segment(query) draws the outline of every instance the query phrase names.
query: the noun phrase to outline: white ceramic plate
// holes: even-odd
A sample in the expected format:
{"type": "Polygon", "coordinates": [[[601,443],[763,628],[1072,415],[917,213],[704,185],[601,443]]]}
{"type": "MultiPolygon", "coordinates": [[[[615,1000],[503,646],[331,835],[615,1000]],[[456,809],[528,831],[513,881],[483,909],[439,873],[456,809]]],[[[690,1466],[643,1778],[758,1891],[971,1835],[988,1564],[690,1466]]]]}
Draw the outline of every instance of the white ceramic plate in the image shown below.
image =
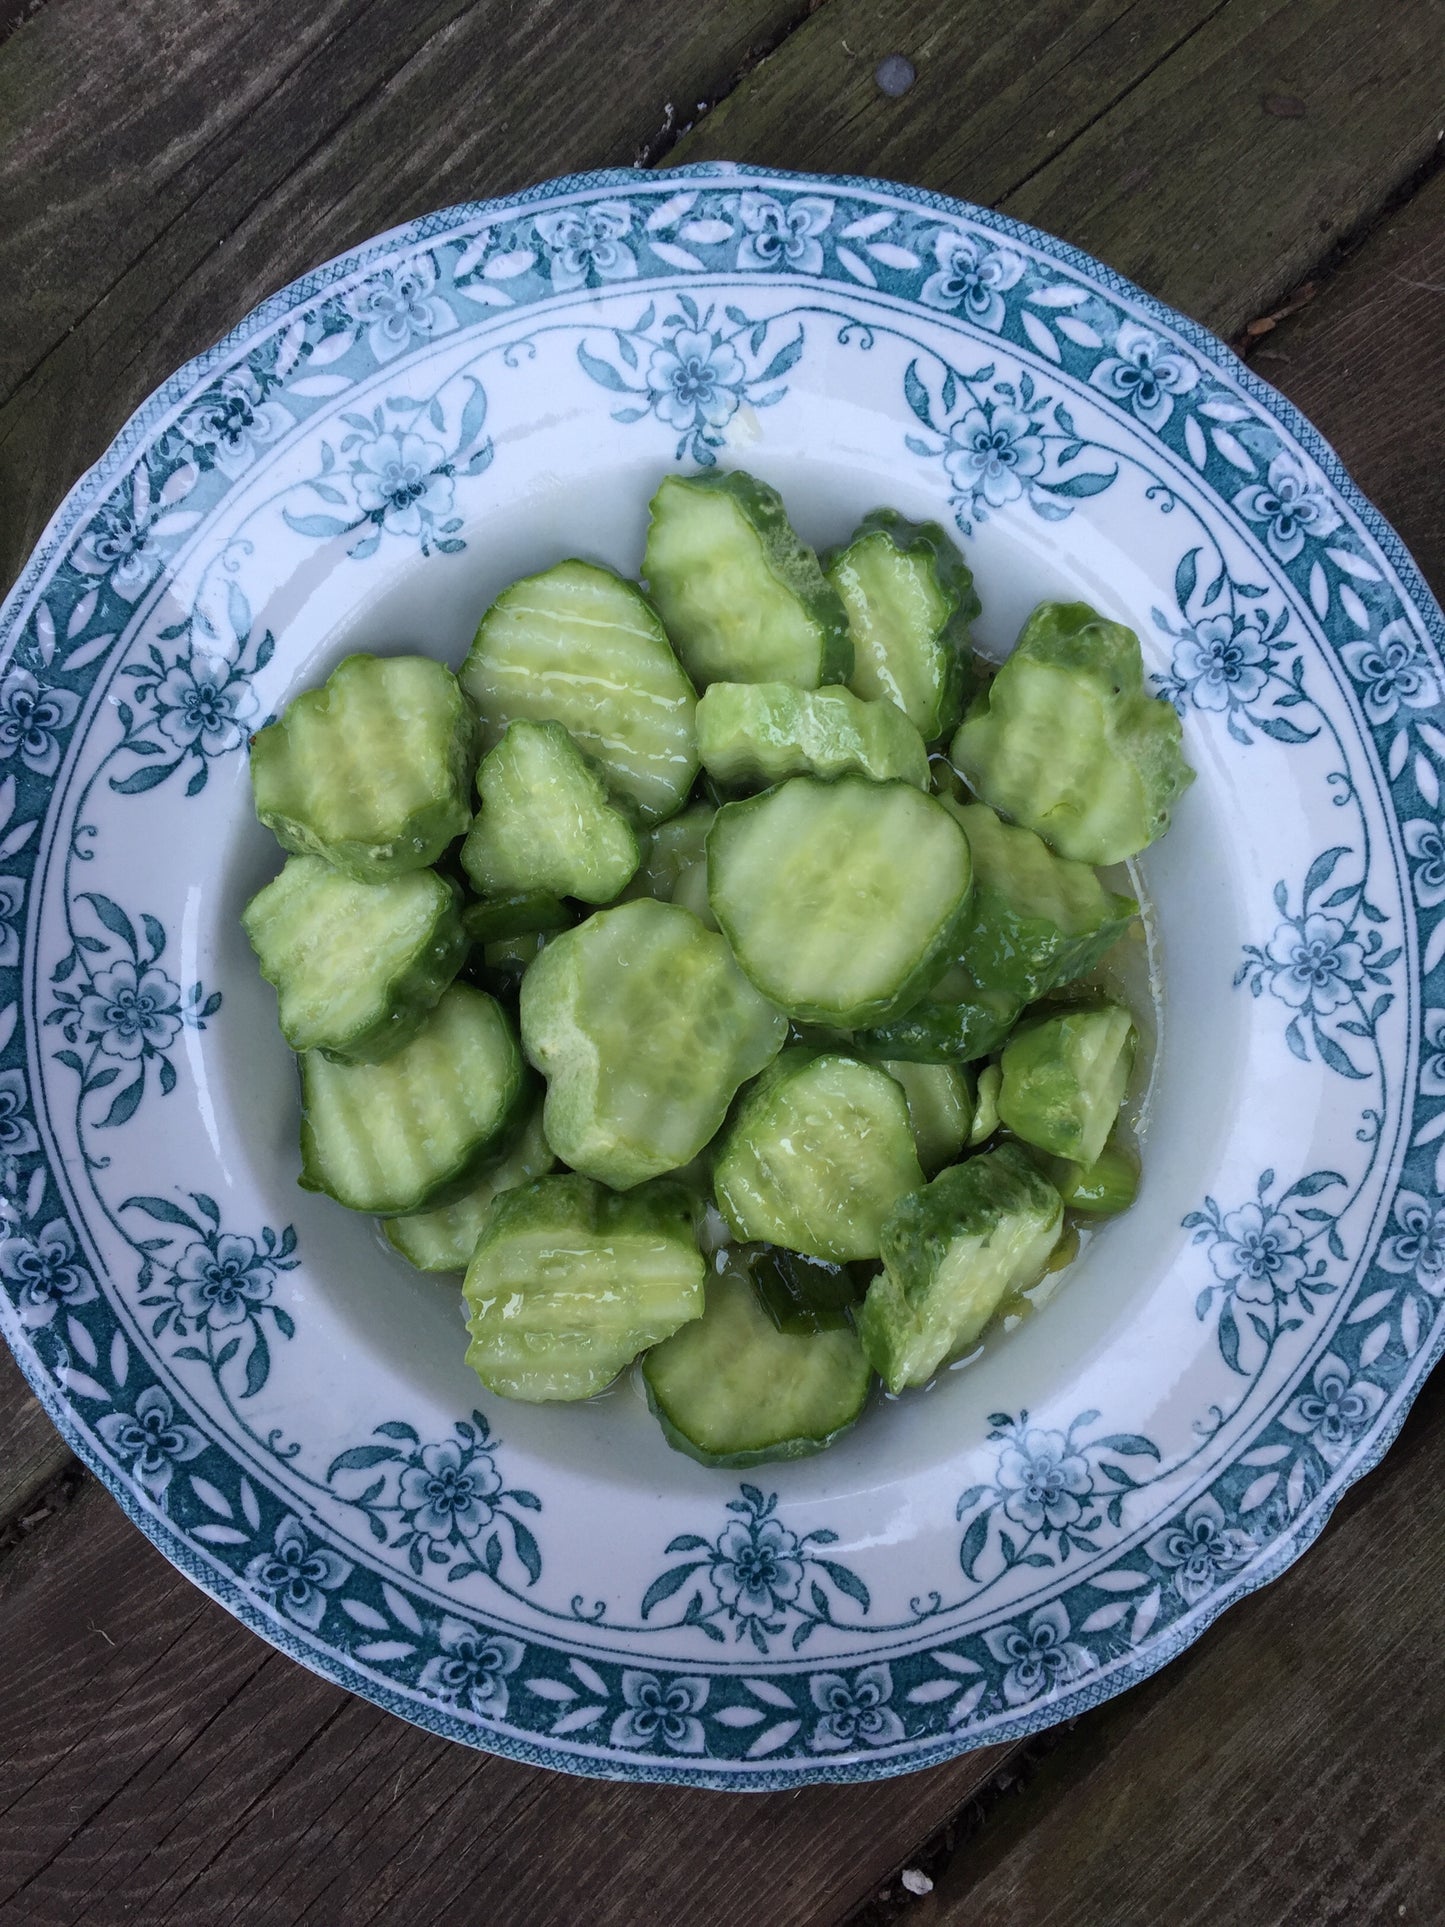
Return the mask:
{"type": "Polygon", "coordinates": [[[1445,1140],[1445,846],[1439,613],[1402,549],[1305,422],[1211,338],[1070,248],[994,215],[897,186],[710,167],[585,177],[423,219],[324,267],[275,298],[153,396],[66,502],[0,615],[0,1147],[5,1153],[0,1319],[30,1381],[78,1453],[173,1561],[264,1637],[350,1689],[454,1739],[577,1772],[748,1788],[893,1774],[1069,1716],[1151,1672],[1311,1541],[1343,1487],[1378,1459],[1444,1339],[1445,1229],[1437,1154],[1445,1140]],[[880,1404],[832,1451],[743,1481],[673,1454],[629,1386],[582,1408],[506,1407],[468,1373],[455,1289],[407,1270],[365,1222],[298,1190],[292,1067],[236,917],[278,857],[250,813],[245,734],[357,646],[462,654],[486,601],[509,580],[576,551],[636,572],[651,489],[674,466],[745,465],[781,488],[806,538],[830,543],[879,502],[956,524],[985,602],[980,641],[1002,652],[1037,599],[1082,596],[1136,627],[1158,686],[1178,704],[1198,781],[1142,870],[1166,992],[1139,1205],[1096,1238],[1047,1312],[926,1393],[880,1404]]]}

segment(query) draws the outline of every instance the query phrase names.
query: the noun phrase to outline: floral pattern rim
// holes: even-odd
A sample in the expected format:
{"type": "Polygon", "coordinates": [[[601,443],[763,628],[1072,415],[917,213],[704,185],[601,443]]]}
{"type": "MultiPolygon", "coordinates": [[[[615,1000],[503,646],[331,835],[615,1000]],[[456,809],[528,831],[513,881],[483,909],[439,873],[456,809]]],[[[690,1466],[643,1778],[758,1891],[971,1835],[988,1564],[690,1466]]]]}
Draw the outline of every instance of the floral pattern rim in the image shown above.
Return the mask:
{"type": "MultiPolygon", "coordinates": [[[[767,1680],[750,1682],[754,1701],[719,1708],[704,1676],[631,1668],[608,1680],[586,1662],[572,1661],[572,1685],[552,1678],[546,1691],[521,1676],[519,1644],[445,1618],[434,1629],[420,1689],[437,1703],[395,1699],[312,1638],[353,1568],[292,1515],[263,1519],[260,1499],[243,1477],[235,1505],[189,1468],[203,1440],[161,1388],[148,1385],[95,1424],[118,1463],[129,1464],[135,1491],[96,1466],[169,1555],[268,1636],[343,1682],[441,1730],[457,1731],[445,1708],[505,1716],[510,1700],[529,1686],[558,1711],[550,1735],[560,1739],[602,1723],[620,1757],[601,1766],[505,1735],[484,1743],[554,1765],[708,1783],[709,1775],[670,1765],[709,1751],[704,1719],[749,1740],[746,1757],[760,1761],[805,1747],[802,1770],[778,1771],[775,1782],[867,1776],[925,1765],[970,1743],[985,1669],[939,1649],[937,1676],[906,1689],[885,1663],[814,1672],[792,1695],[767,1680]],[[174,1480],[187,1479],[215,1520],[190,1536],[209,1547],[248,1546],[237,1583],[198,1557],[156,1509],[174,1480]],[[947,1715],[940,1739],[889,1753],[906,1738],[902,1701],[947,1715]]],[[[1056,1600],[985,1636],[998,1708],[1018,1713],[989,1737],[1062,1717],[1142,1676],[1189,1640],[1225,1603],[1280,1570],[1320,1527],[1347,1476],[1373,1465],[1397,1427],[1407,1401],[1357,1380],[1354,1366],[1332,1354],[1316,1362],[1279,1424],[1309,1445],[1326,1471],[1301,1485],[1267,1545],[1200,1498],[1147,1542],[1150,1565],[1187,1610],[1146,1646],[1159,1607],[1142,1577],[1104,1590],[1119,1596],[1074,1625],[1056,1600]],[[1106,1666],[1080,1637],[1125,1627],[1106,1666]]],[[[777,177],[773,192],[744,191],[738,271],[823,274],[825,244],[854,283],[878,285],[863,255],[893,269],[879,216],[852,220],[841,244],[832,198],[847,189],[880,193],[946,219],[916,299],[1000,331],[1024,264],[1007,245],[992,247],[976,237],[982,227],[1047,254],[1180,336],[1284,423],[1384,548],[1439,643],[1438,617],[1394,539],[1357,496],[1306,424],[1198,332],[1070,250],[992,216],[878,184],[777,177]],[[949,239],[948,222],[966,219],[976,232],[949,239]]],[[[202,1029],[220,1006],[198,983],[183,993],[160,964],[166,934],[152,916],[134,920],[106,897],[87,893],[105,936],[80,937],[71,989],[61,988],[53,1018],[72,1049],[83,1096],[104,1092],[95,1108],[96,1128],[128,1123],[154,1078],[162,1095],[175,1086],[168,1049],[184,1029],[202,1029]]],[[[1347,1078],[1364,1074],[1348,1055],[1374,1035],[1393,958],[1369,926],[1364,891],[1331,877],[1344,848],[1324,853],[1304,883],[1297,914],[1282,882],[1276,903],[1284,920],[1269,944],[1247,952],[1239,977],[1257,997],[1266,988],[1292,1010],[1287,1044],[1347,1078]]],[[[961,529],[1019,502],[1048,521],[1114,479],[1101,466],[1070,471],[1072,425],[1057,409],[1045,424],[1032,382],[1012,394],[960,393],[947,367],[931,382],[911,370],[910,409],[933,439],[917,441],[920,458],[942,461],[961,529]]],[[[672,319],[647,310],[619,361],[578,349],[584,372],[602,387],[636,396],[617,419],[650,417],[680,435],[677,452],[706,465],[738,398],[769,407],[798,355],[792,341],[764,342],[730,311],[726,326],[683,294],[672,319]]],[[[715,1637],[717,1617],[761,1645],[772,1630],[826,1623],[836,1600],[860,1603],[858,1579],[773,1517],[773,1499],[752,1485],[729,1508],[738,1516],[713,1542],[697,1537],[668,1547],[683,1562],[658,1575],[642,1613],[673,1595],[715,1637]]],[[[483,396],[475,386],[459,408],[448,448],[405,397],[402,420],[357,420],[348,492],[354,520],[314,511],[302,533],[351,537],[362,560],[388,536],[433,542],[439,551],[462,546],[451,517],[456,482],[491,460],[483,396]]],[[[213,760],[238,746],[252,710],[247,679],[270,656],[271,638],[253,634],[247,609],[231,610],[233,637],[185,633],[179,655],[134,670],[136,692],[153,706],[158,742],[121,715],[126,746],[137,761],[110,788],[141,794],[180,767],[188,772],[187,794],[199,794],[213,760]]],[[[1200,1315],[1218,1317],[1220,1350],[1233,1371],[1251,1324],[1263,1344],[1281,1328],[1289,1295],[1330,1289],[1306,1263],[1309,1239],[1335,1238],[1334,1213],[1299,1201],[1329,1189],[1326,1171],[1280,1189],[1261,1177],[1258,1199],[1228,1211],[1209,1200],[1194,1220],[1219,1285],[1201,1295],[1200,1315]]],[[[290,1335],[268,1304],[268,1282],[292,1263],[293,1235],[266,1227],[255,1238],[223,1230],[210,1199],[189,1215],[163,1199],[128,1202],[196,1235],[154,1263],[169,1269],[163,1318],[205,1332],[217,1374],[228,1365],[243,1373],[248,1394],[266,1381],[267,1340],[290,1335]]],[[[1211,582],[1202,591],[1198,548],[1182,559],[1176,579],[1176,660],[1166,694],[1201,710],[1226,711],[1229,734],[1248,743],[1250,726],[1280,742],[1309,741],[1310,729],[1275,713],[1304,699],[1297,675],[1265,691],[1290,643],[1211,582]]],[[[478,1549],[482,1568],[532,1571],[535,1543],[518,1510],[535,1509],[535,1494],[502,1490],[484,1418],[460,1441],[356,1447],[354,1466],[396,1461],[397,1511],[424,1521],[434,1540],[467,1540],[480,1520],[506,1520],[478,1549]]],[[[555,292],[637,277],[624,175],[561,183],[473,215],[515,212],[550,196],[596,187],[614,198],[537,217],[555,292]]],[[[1072,1433],[1042,1435],[1000,1414],[998,1515],[1037,1532],[1062,1534],[1080,1518],[1090,1471],[1072,1433]]],[[[1339,527],[1328,487],[1281,454],[1262,467],[1231,428],[1233,417],[1209,416],[1211,444],[1226,463],[1261,478],[1235,494],[1281,564],[1297,560],[1307,541],[1322,541],[1339,527]]],[[[63,1223],[47,1216],[43,1187],[11,1214],[0,1266],[24,1325],[40,1332],[96,1299],[63,1223]]],[[[1435,670],[1406,624],[1345,646],[1373,724],[1398,720],[1419,793],[1434,812],[1427,704],[1439,696],[1435,670]]],[[[1441,1333],[1420,1327],[1445,1265],[1445,1230],[1430,1195],[1403,1189],[1379,1264],[1423,1287],[1398,1307],[1410,1385],[1440,1348],[1441,1333]]],[[[75,557],[80,570],[131,603],[155,574],[165,536],[185,532],[186,510],[136,494],[128,509],[98,517],[75,557]]],[[[1137,322],[1123,324],[1091,377],[1094,388],[1159,431],[1198,375],[1137,322]]],[[[232,340],[160,392],[71,497],[8,605],[17,608],[129,444],[188,378],[242,344],[270,316],[313,296],[401,235],[340,261],[261,308],[232,340]]],[[[381,270],[355,314],[357,332],[379,364],[403,352],[414,336],[457,325],[445,295],[424,274],[381,270]]],[[[6,682],[0,752],[43,780],[55,773],[55,742],[75,717],[76,697],[17,668],[6,682]]],[[[243,471],[253,450],[280,432],[275,403],[243,380],[222,408],[188,426],[224,477],[243,471]]],[[[396,1589],[384,1587],[391,1619],[356,1601],[353,1623],[385,1638],[356,1649],[363,1660],[384,1664],[416,1649],[396,1636],[423,1627],[396,1589]]],[[[689,273],[713,243],[706,215],[653,226],[652,251],[664,266],[689,273]]],[[[1445,900],[1430,817],[1411,818],[1404,839],[1418,867],[1415,896],[1424,910],[1445,900]]],[[[4,1072],[1,1136],[11,1157],[33,1150],[17,1072],[4,1072]]],[[[98,654],[114,638],[87,629],[97,614],[87,589],[69,615],[66,640],[98,654]]],[[[1317,615],[1359,593],[1314,562],[1306,590],[1317,615]]],[[[78,1451],[96,1463],[73,1409],[32,1371],[37,1390],[78,1451]]],[[[1052,328],[1029,314],[1023,330],[1039,354],[1058,364],[1064,349],[1052,328]]],[[[959,1500],[965,1553],[988,1514],[959,1500]]],[[[1090,323],[1052,312],[1063,341],[1084,344],[1090,323]]],[[[727,180],[726,170],[681,170],[672,180],[706,186],[727,180]]],[[[457,223],[458,211],[405,230],[415,242],[457,223]]],[[[109,1370],[123,1387],[131,1361],[113,1344],[109,1370]]],[[[62,1383],[82,1398],[86,1374],[72,1362],[62,1383]]],[[[1248,1489],[1282,1484],[1266,1467],[1248,1489]]]]}

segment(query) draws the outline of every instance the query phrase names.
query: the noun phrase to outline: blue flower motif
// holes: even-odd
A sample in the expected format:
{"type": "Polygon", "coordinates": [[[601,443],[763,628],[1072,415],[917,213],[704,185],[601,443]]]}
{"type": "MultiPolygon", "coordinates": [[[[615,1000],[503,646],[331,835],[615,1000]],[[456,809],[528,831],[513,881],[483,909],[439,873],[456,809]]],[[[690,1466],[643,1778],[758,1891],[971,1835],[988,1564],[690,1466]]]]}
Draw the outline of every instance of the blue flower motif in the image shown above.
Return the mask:
{"type": "Polygon", "coordinates": [[[230,371],[182,418],[179,429],[194,449],[208,455],[215,466],[232,479],[241,475],[254,464],[263,449],[284,435],[292,425],[291,416],[279,403],[266,399],[262,385],[249,366],[243,364],[230,371]]]}
{"type": "Polygon", "coordinates": [[[446,450],[412,432],[387,432],[363,443],[354,451],[351,472],[358,504],[364,515],[393,535],[424,539],[436,524],[450,515],[455,487],[446,467],[446,450]]]}
{"type": "Polygon", "coordinates": [[[1423,1094],[1433,1097],[1445,1097],[1445,1009],[1434,1008],[1425,1010],[1422,1021],[1423,1039],[1420,1074],[1420,1089],[1423,1094]]]}
{"type": "Polygon", "coordinates": [[[1313,1374],[1313,1389],[1295,1397],[1280,1415],[1280,1423],[1291,1432],[1307,1437],[1325,1463],[1334,1468],[1344,1459],[1358,1434],[1371,1422],[1386,1401],[1383,1389],[1365,1380],[1353,1381],[1349,1366],[1332,1352],[1320,1360],[1313,1374]]]}
{"type": "Polygon", "coordinates": [[[774,197],[748,192],[740,196],[739,211],[745,233],[739,247],[737,266],[740,271],[764,271],[781,267],[816,276],[823,271],[824,259],[820,236],[826,232],[834,211],[833,201],[815,196],[800,196],[785,205],[774,197]]]}
{"type": "Polygon", "coordinates": [[[1422,642],[1403,618],[1386,626],[1377,638],[1345,643],[1340,653],[1351,676],[1362,685],[1362,698],[1368,721],[1376,727],[1387,723],[1395,717],[1402,705],[1421,710],[1434,707],[1440,699],[1440,685],[1422,642]]]}
{"type": "Polygon", "coordinates": [[[1172,415],[1175,397],[1189,392],[1198,384],[1199,368],[1160,336],[1134,322],[1124,322],[1117,333],[1114,356],[1101,360],[1090,374],[1090,384],[1112,398],[1127,402],[1134,414],[1155,432],[1162,429],[1172,415]]]}
{"type": "Polygon", "coordinates": [[[441,1653],[427,1661],[418,1681],[421,1690],[451,1705],[461,1699],[475,1713],[498,1721],[506,1716],[509,1703],[508,1677],[516,1672],[525,1655],[525,1646],[519,1641],[449,1617],[442,1620],[439,1630],[441,1653]]]}
{"type": "Polygon", "coordinates": [[[695,1756],[706,1751],[704,1727],[696,1715],[708,1700],[709,1682],[701,1677],[682,1676],[672,1679],[665,1687],[655,1674],[630,1669],[622,1671],[621,1690],[626,1710],[613,1721],[609,1741],[615,1746],[637,1748],[649,1746],[659,1739],[673,1751],[695,1756]]]}
{"type": "Polygon", "coordinates": [[[39,1141],[29,1121],[23,1114],[27,1107],[28,1100],[23,1073],[18,1068],[0,1072],[0,1155],[13,1159],[39,1150],[39,1141]]]}
{"type": "Polygon", "coordinates": [[[906,1737],[901,1717],[888,1705],[894,1688],[889,1666],[879,1663],[860,1668],[851,1684],[840,1673],[815,1673],[808,1684],[814,1705],[823,1716],[808,1735],[808,1747],[819,1752],[839,1751],[858,1744],[875,1748],[898,1743],[906,1737]]]}
{"type": "Polygon", "coordinates": [[[745,366],[733,346],[715,333],[680,328],[670,340],[653,349],[647,376],[652,405],[659,418],[681,432],[700,427],[721,429],[737,410],[746,376],[745,366]]]}
{"type": "Polygon", "coordinates": [[[997,1488],[1005,1494],[1003,1510],[1010,1519],[1032,1532],[1065,1529],[1081,1520],[1085,1501],[1092,1495],[1093,1483],[1088,1464],[1062,1432],[1032,1428],[1006,1445],[1000,1456],[995,1480],[997,1488]]]}
{"type": "Polygon", "coordinates": [[[130,1463],[134,1480],[153,1496],[160,1497],[170,1485],[177,1465],[197,1458],[206,1448],[206,1440],[196,1428],[177,1419],[171,1398],[158,1386],[149,1386],[138,1395],[133,1414],[121,1411],[109,1413],[97,1420],[97,1429],[118,1459],[130,1463]]]}
{"type": "Polygon", "coordinates": [[[379,363],[389,362],[414,344],[457,329],[457,317],[447,302],[436,293],[437,269],[431,254],[422,253],[400,266],[380,269],[347,298],[347,308],[357,325],[364,330],[372,354],[379,363]]]}
{"type": "Polygon", "coordinates": [[[194,750],[202,757],[220,756],[241,747],[259,706],[246,676],[224,654],[196,651],[176,661],[154,688],[159,730],[180,750],[194,750]]]}
{"type": "Polygon", "coordinates": [[[1307,539],[1321,539],[1339,527],[1341,518],[1330,500],[1324,482],[1291,453],[1283,450],[1270,462],[1267,484],[1249,484],[1235,496],[1235,505],[1248,520],[1263,524],[1268,547],[1278,560],[1286,563],[1298,557],[1307,539]]]}
{"type": "Polygon", "coordinates": [[[1260,639],[1260,630],[1254,620],[1223,614],[1196,621],[1177,640],[1171,672],[1180,694],[1185,696],[1200,710],[1217,712],[1246,707],[1258,699],[1267,684],[1272,659],[1260,639]]]}
{"type": "Polygon", "coordinates": [[[417,1532],[436,1539],[474,1538],[494,1519],[497,1509],[492,1502],[503,1487],[491,1454],[475,1449],[466,1451],[453,1439],[423,1447],[419,1463],[408,1466],[400,1475],[399,1500],[402,1514],[417,1532]]]}
{"type": "Polygon", "coordinates": [[[187,1248],[175,1266],[175,1288],[181,1311],[198,1326],[218,1330],[245,1323],[259,1305],[269,1300],[276,1274],[275,1268],[249,1237],[215,1231],[187,1248]]]}
{"type": "Polygon", "coordinates": [[[244,1569],[244,1578],[262,1599],[278,1607],[285,1615],[313,1632],[322,1624],[327,1608],[326,1594],[337,1590],[350,1577],[353,1567],[328,1547],[313,1547],[299,1519],[289,1514],[276,1528],[274,1549],[252,1557],[244,1569]]]}
{"type": "Polygon", "coordinates": [[[1281,923],[1265,949],[1271,973],[1270,991],[1291,1007],[1323,1017],[1353,1000],[1364,980],[1365,954],[1353,933],[1341,920],[1317,912],[1281,923]]]}
{"type": "Polygon", "coordinates": [[[1262,1202],[1250,1202],[1222,1216],[1221,1234],[1212,1242],[1209,1255],[1215,1274],[1237,1300],[1265,1305],[1289,1298],[1306,1274],[1306,1259],[1301,1231],[1288,1215],[1262,1202]]]}
{"type": "Polygon", "coordinates": [[[1183,1516],[1145,1541],[1145,1553],[1158,1565],[1174,1573],[1173,1585],[1186,1606],[1195,1606],[1224,1579],[1239,1571],[1257,1548],[1253,1537],[1242,1529],[1226,1525],[1223,1509],[1208,1493],[1195,1501],[1183,1516]]]}
{"type": "Polygon", "coordinates": [[[938,267],[920,289],[920,299],[927,305],[941,310],[956,311],[961,307],[969,320],[995,333],[1002,328],[1005,317],[1003,293],[1017,284],[1024,271],[1024,259],[1010,250],[990,247],[969,233],[945,227],[933,235],[932,248],[938,267]]]}
{"type": "Polygon", "coordinates": [[[1413,883],[1416,898],[1422,908],[1435,908],[1445,901],[1445,821],[1433,821],[1429,819],[1411,819],[1403,825],[1402,834],[1407,853],[1414,860],[1413,883]]]}
{"type": "Polygon", "coordinates": [[[35,676],[24,667],[12,666],[0,684],[0,760],[8,761],[17,755],[24,766],[40,776],[53,776],[60,765],[59,732],[73,721],[79,707],[79,698],[70,691],[55,687],[42,689],[35,676]]]}
{"type": "Polygon", "coordinates": [[[80,1025],[88,1040],[97,1043],[102,1054],[132,1061],[144,1055],[164,1053],[181,1027],[180,986],[154,965],[144,967],[129,959],[123,959],[96,973],[89,991],[79,1000],[80,1025]]]}
{"type": "Polygon", "coordinates": [[[732,1520],[720,1535],[711,1569],[712,1580],[725,1607],[740,1620],[751,1618],[768,1619],[797,1599],[804,1575],[798,1536],[773,1517],[759,1519],[755,1517],[746,1522],[732,1520]]]}
{"type": "Polygon", "coordinates": [[[988,404],[984,409],[973,408],[948,428],[948,443],[943,458],[946,471],[958,491],[997,509],[1025,493],[1025,484],[1042,471],[1044,464],[1043,444],[1026,415],[1004,404],[988,404]]]}
{"type": "Polygon", "coordinates": [[[535,218],[535,230],[552,255],[550,278],[554,291],[563,292],[586,286],[593,275],[602,282],[636,278],[638,271],[635,254],[624,242],[632,227],[633,211],[626,202],[606,201],[535,218]]]}
{"type": "Polygon", "coordinates": [[[92,517],[71,558],[76,568],[86,576],[106,578],[114,592],[127,602],[135,602],[159,572],[163,561],[162,541],[191,529],[200,519],[199,512],[178,510],[171,504],[196,478],[195,464],[184,464],[167,478],[159,498],[153,497],[149,475],[140,467],[133,474],[128,495],[121,489],[92,517]]]}
{"type": "Polygon", "coordinates": [[[1055,1599],[1034,1613],[1023,1630],[1015,1623],[985,1631],[984,1641],[995,1660],[1007,1668],[1002,1680],[1002,1693],[1009,1706],[1022,1706],[1083,1676],[1094,1665],[1088,1650],[1070,1640],[1071,1624],[1063,1603],[1055,1599]]]}
{"type": "Polygon", "coordinates": [[[0,968],[14,968],[18,966],[20,958],[19,920],[23,908],[25,885],[23,878],[7,874],[0,876],[0,968]]]}
{"type": "Polygon", "coordinates": [[[74,1238],[63,1221],[56,1219],[33,1234],[15,1234],[0,1241],[0,1273],[17,1289],[17,1308],[23,1324],[32,1329],[51,1323],[62,1306],[69,1309],[94,1301],[98,1293],[90,1272],[76,1262],[74,1238]]]}
{"type": "Polygon", "coordinates": [[[1383,1242],[1378,1255],[1378,1264],[1385,1270],[1397,1275],[1412,1275],[1422,1288],[1434,1296],[1445,1295],[1445,1202],[1403,1189],[1396,1200],[1393,1213],[1397,1231],[1383,1242]]]}

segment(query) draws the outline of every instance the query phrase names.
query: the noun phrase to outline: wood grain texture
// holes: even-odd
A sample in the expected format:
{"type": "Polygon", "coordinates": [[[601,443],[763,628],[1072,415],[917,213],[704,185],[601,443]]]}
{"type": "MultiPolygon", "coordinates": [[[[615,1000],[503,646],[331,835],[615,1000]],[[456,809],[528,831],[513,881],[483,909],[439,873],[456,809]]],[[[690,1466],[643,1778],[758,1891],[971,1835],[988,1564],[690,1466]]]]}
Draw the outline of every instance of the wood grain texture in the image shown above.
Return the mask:
{"type": "Polygon", "coordinates": [[[581,1782],[474,1753],[393,1719],[307,1673],[263,1644],[170,1568],[93,1483],[67,1515],[0,1567],[0,1651],[5,1654],[5,1712],[0,1734],[0,1917],[50,1926],[96,1920],[250,1924],[487,1921],[488,1927],[631,1927],[644,1918],[722,1927],[750,1914],[772,1923],[836,1919],[997,1767],[1003,1748],[881,1785],[809,1789],[742,1799],[688,1790],[581,1782]]]}
{"type": "Polygon", "coordinates": [[[67,1446],[31,1393],[9,1351],[0,1342],[0,1534],[13,1522],[24,1519],[45,1487],[74,1462],[67,1446]]]}

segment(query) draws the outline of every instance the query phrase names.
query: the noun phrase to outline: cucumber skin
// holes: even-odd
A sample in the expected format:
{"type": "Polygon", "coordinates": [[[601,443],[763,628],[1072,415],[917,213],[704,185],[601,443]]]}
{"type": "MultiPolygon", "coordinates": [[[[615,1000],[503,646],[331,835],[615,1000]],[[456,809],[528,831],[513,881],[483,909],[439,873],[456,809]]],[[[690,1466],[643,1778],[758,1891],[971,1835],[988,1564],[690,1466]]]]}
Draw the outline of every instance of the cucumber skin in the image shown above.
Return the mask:
{"type": "Polygon", "coordinates": [[[1044,1153],[1087,1167],[1099,1160],[1122,1106],[1137,1044],[1137,1031],[1126,1008],[1107,1000],[1051,1009],[1045,1005],[1016,1030],[1001,1058],[1002,1080],[998,1104],[1000,1120],[1017,1136],[1044,1153]],[[1090,1029],[1101,1024],[1117,1030],[1121,1019],[1125,1027],[1118,1049],[1106,1067],[1105,1087],[1116,1086],[1115,1106],[1101,1132],[1092,1108],[1096,1090],[1081,1082],[1076,1057],[1090,1029]]]}
{"type": "Polygon", "coordinates": [[[746,1470],[770,1463],[784,1462],[813,1456],[829,1447],[855,1426],[867,1405],[867,1392],[857,1412],[842,1425],[821,1439],[791,1440],[773,1447],[728,1454],[712,1454],[692,1442],[669,1418],[658,1402],[646,1377],[644,1368],[643,1379],[649,1406],[670,1446],[705,1467],[729,1470],[746,1470]]]}
{"type": "Polygon", "coordinates": [[[1020,1000],[981,990],[975,999],[947,1002],[926,996],[893,1021],[855,1032],[853,1046],[871,1059],[967,1064],[992,1054],[1006,1041],[1024,1008],[1020,1000]]]}
{"type": "MultiPolygon", "coordinates": [[[[713,471],[690,477],[667,476],[649,505],[653,510],[662,492],[670,484],[732,496],[760,537],[768,565],[797,599],[820,634],[820,666],[816,686],[846,683],[853,670],[853,646],[845,610],[815,554],[801,542],[789,520],[780,493],[743,470],[713,471]]],[[[649,582],[655,604],[660,603],[655,584],[649,582]]]]}
{"type": "Polygon", "coordinates": [[[724,786],[746,790],[765,788],[802,774],[828,781],[854,772],[875,781],[901,780],[927,791],[930,775],[925,744],[905,714],[893,704],[870,701],[841,686],[806,692],[788,684],[759,682],[736,684],[714,681],[699,700],[697,715],[699,754],[707,773],[724,786]]]}
{"type": "Polygon", "coordinates": [[[466,937],[474,944],[486,945],[535,934],[557,932],[570,928],[575,918],[563,900],[546,892],[514,892],[505,896],[471,901],[461,915],[466,937]]]}

